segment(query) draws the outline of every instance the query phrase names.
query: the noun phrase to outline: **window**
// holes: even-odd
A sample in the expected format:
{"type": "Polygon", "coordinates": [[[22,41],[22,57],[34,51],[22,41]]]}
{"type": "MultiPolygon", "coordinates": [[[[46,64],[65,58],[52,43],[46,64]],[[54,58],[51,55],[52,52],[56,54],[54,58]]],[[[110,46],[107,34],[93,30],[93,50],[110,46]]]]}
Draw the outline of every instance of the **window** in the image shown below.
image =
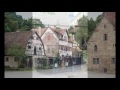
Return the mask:
{"type": "Polygon", "coordinates": [[[104,68],[104,72],[106,73],[107,72],[107,68],[104,68]]]}
{"type": "Polygon", "coordinates": [[[39,37],[36,37],[36,40],[39,40],[39,37]]]}
{"type": "Polygon", "coordinates": [[[104,38],[103,36],[104,40],[105,42],[108,38],[107,39],[107,34],[104,34],[104,38]]]}
{"type": "Polygon", "coordinates": [[[34,47],[34,55],[36,55],[36,47],[34,47]]]}
{"type": "Polygon", "coordinates": [[[99,58],[93,58],[93,64],[99,64],[99,58]]]}
{"type": "Polygon", "coordinates": [[[7,62],[9,62],[9,58],[7,56],[6,61],[7,62]]]}
{"type": "Polygon", "coordinates": [[[96,64],[95,58],[93,58],[93,64],[96,64]]]}
{"type": "Polygon", "coordinates": [[[39,47],[39,50],[41,50],[41,47],[39,47]]]}
{"type": "Polygon", "coordinates": [[[49,41],[51,39],[51,35],[49,35],[47,37],[49,41]]]}
{"type": "Polygon", "coordinates": [[[32,46],[28,45],[28,49],[31,49],[31,47],[32,46]]]}
{"type": "Polygon", "coordinates": [[[97,64],[99,64],[99,58],[97,58],[97,64]]]}
{"type": "Polygon", "coordinates": [[[97,52],[97,45],[94,46],[94,51],[97,52]]]}
{"type": "Polygon", "coordinates": [[[116,62],[115,58],[112,58],[112,64],[115,64],[116,62]]]}
{"type": "Polygon", "coordinates": [[[104,28],[107,28],[107,25],[104,25],[104,28]]]}
{"type": "Polygon", "coordinates": [[[15,62],[19,60],[18,56],[17,58],[16,56],[14,60],[15,62]]]}

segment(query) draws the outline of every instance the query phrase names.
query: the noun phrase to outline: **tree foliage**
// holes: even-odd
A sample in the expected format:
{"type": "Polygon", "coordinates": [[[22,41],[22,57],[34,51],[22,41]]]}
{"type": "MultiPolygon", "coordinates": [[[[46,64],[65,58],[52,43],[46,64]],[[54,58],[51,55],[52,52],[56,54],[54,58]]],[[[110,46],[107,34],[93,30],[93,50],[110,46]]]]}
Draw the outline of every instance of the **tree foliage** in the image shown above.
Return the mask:
{"type": "Polygon", "coordinates": [[[38,28],[39,27],[44,28],[46,26],[38,19],[33,19],[33,28],[38,28]]]}
{"type": "Polygon", "coordinates": [[[90,18],[90,20],[88,20],[88,37],[89,39],[92,34],[96,26],[96,22],[92,19],[94,18],[90,18]]]}
{"type": "Polygon", "coordinates": [[[21,15],[16,15],[16,12],[5,12],[5,18],[4,16],[5,20],[4,24],[5,30],[5,32],[15,32],[16,30],[27,31],[31,30],[33,27],[39,27],[37,26],[44,27],[46,26],[38,19],[36,19],[36,22],[35,20],[31,18],[25,19],[23,19],[21,15]],[[34,20],[35,22],[33,22],[34,20]]]}
{"type": "Polygon", "coordinates": [[[97,15],[99,16],[95,19],[97,20],[93,20],[93,18],[90,18],[90,20],[88,20],[88,40],[90,38],[93,32],[98,24],[98,22],[99,24],[102,18],[102,15],[97,15]]]}
{"type": "Polygon", "coordinates": [[[87,41],[91,36],[96,27],[101,20],[102,19],[102,15],[97,15],[99,16],[95,19],[97,20],[93,20],[93,18],[87,19],[87,17],[83,16],[82,18],[78,20],[78,25],[80,26],[78,30],[77,30],[75,35],[75,39],[79,44],[81,49],[85,49],[85,46],[84,48],[86,41],[87,43],[87,41]]]}
{"type": "Polygon", "coordinates": [[[84,46],[88,37],[88,20],[86,16],[83,16],[82,18],[78,20],[78,25],[80,26],[76,32],[75,36],[75,40],[79,43],[81,49],[85,49],[84,46]]]}
{"type": "Polygon", "coordinates": [[[25,55],[25,48],[22,47],[21,44],[17,43],[13,43],[12,45],[8,50],[8,55],[20,57],[24,57],[25,55]]]}
{"type": "Polygon", "coordinates": [[[68,28],[68,32],[70,35],[73,28],[73,26],[70,26],[69,30],[68,28]]]}

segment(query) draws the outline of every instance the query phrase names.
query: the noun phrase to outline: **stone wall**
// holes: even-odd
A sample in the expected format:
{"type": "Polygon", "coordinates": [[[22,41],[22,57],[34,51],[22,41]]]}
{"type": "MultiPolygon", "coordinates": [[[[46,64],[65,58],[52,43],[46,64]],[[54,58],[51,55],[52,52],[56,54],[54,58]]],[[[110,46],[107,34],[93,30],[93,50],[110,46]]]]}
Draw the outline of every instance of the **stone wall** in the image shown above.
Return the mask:
{"type": "Polygon", "coordinates": [[[107,73],[115,73],[115,64],[112,63],[112,58],[116,58],[115,54],[116,55],[115,51],[116,53],[115,49],[116,51],[115,46],[116,46],[115,43],[116,45],[115,38],[115,27],[110,23],[109,22],[106,18],[103,18],[102,20],[97,27],[90,39],[87,46],[88,52],[88,69],[90,70],[104,72],[104,69],[107,69],[107,73]],[[99,64],[93,64],[93,58],[99,58],[99,64]],[[106,38],[109,40],[104,41],[103,36],[105,34],[107,34],[108,37],[106,38]],[[97,52],[94,51],[94,45],[97,45],[97,52]],[[104,28],[104,25],[106,25],[106,28],[104,28]]]}

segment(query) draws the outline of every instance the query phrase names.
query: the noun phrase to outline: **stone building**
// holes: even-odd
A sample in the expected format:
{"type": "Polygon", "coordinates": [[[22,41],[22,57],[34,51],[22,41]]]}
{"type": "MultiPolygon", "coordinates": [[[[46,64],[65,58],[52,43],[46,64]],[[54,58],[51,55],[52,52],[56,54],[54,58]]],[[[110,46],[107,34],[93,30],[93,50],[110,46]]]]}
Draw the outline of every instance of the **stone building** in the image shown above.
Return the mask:
{"type": "Polygon", "coordinates": [[[116,22],[115,17],[115,12],[103,12],[101,21],[99,23],[87,43],[88,57],[88,70],[96,71],[100,72],[115,73],[116,59],[116,39],[115,35],[116,37],[115,20],[116,22]]]}

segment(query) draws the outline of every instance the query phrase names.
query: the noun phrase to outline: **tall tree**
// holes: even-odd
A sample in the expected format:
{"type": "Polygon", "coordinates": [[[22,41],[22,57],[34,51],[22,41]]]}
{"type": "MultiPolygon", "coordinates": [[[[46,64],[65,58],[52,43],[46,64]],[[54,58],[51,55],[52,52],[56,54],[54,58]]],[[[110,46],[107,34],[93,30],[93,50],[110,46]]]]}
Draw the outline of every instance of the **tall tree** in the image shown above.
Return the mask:
{"type": "Polygon", "coordinates": [[[98,17],[96,19],[96,25],[101,21],[102,17],[102,15],[98,15],[98,17]]]}
{"type": "Polygon", "coordinates": [[[85,47],[84,47],[87,39],[88,37],[88,20],[86,16],[83,16],[82,18],[78,20],[78,25],[80,26],[78,30],[76,31],[75,38],[76,40],[79,44],[81,49],[85,49],[85,47]]]}
{"type": "Polygon", "coordinates": [[[90,20],[88,20],[88,37],[89,39],[92,34],[96,26],[96,21],[93,20],[93,18],[90,18],[90,20]]]}
{"type": "Polygon", "coordinates": [[[41,27],[44,28],[46,26],[39,20],[41,19],[33,19],[32,25],[33,23],[33,28],[41,27]]]}
{"type": "Polygon", "coordinates": [[[68,28],[68,32],[70,35],[73,28],[73,26],[70,26],[69,30],[68,28]]]}
{"type": "Polygon", "coordinates": [[[5,18],[4,16],[5,20],[4,24],[5,30],[5,32],[14,32],[19,29],[19,30],[24,31],[28,31],[32,29],[34,27],[39,27],[39,26],[43,28],[46,26],[42,23],[43,22],[38,19],[33,19],[31,18],[27,19],[23,19],[21,15],[16,15],[16,12],[5,12],[5,18]]]}

